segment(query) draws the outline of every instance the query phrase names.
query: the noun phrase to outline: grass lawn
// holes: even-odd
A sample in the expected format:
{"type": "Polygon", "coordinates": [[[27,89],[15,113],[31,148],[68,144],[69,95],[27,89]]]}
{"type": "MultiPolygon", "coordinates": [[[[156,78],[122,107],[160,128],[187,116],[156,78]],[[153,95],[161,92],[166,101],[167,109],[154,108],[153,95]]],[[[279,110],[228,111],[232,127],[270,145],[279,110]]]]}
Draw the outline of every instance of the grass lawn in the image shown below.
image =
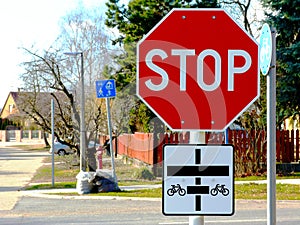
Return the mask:
{"type": "MultiPolygon", "coordinates": [[[[235,199],[262,200],[267,200],[267,184],[258,184],[250,183],[248,184],[235,184],[235,199]]],[[[162,188],[156,188],[152,189],[134,190],[117,192],[99,193],[93,193],[87,195],[94,196],[106,196],[129,197],[139,197],[162,198],[162,188]]],[[[300,200],[300,185],[282,184],[277,184],[277,200],[300,200]]],[[[63,183],[59,184],[56,184],[55,188],[75,188],[77,184],[73,183],[63,183]]],[[[52,185],[48,184],[41,184],[43,185],[38,185],[30,187],[29,190],[38,189],[50,189],[52,185]]],[[[59,195],[70,195],[74,196],[79,195],[75,192],[73,193],[56,193],[59,195]]]]}
{"type": "MultiPolygon", "coordinates": [[[[79,171],[79,165],[78,158],[74,155],[69,155],[67,156],[55,156],[55,184],[54,188],[76,188],[76,176],[79,171]]],[[[241,178],[235,178],[236,181],[249,181],[251,183],[243,184],[235,184],[235,199],[267,199],[267,184],[256,184],[250,181],[260,180],[266,180],[267,176],[261,176],[253,176],[241,178]]],[[[115,161],[116,172],[119,182],[118,181],[119,186],[123,186],[143,184],[160,184],[162,179],[146,180],[136,178],[134,174],[141,169],[137,166],[131,165],[125,165],[120,158],[115,161]]],[[[49,189],[53,188],[51,184],[52,175],[51,160],[51,156],[49,155],[46,160],[44,165],[37,171],[31,182],[31,183],[35,183],[25,188],[30,190],[39,189],[49,189]]],[[[162,197],[161,188],[154,189],[140,190],[104,193],[89,194],[95,196],[99,195],[104,196],[106,195],[134,197],[155,197],[160,198],[162,197]]],[[[300,185],[282,184],[277,184],[277,200],[300,200],[300,185]]],[[[300,173],[296,173],[291,176],[277,177],[277,179],[289,179],[296,178],[300,179],[300,173]]],[[[110,169],[110,161],[108,157],[104,162],[104,168],[110,169]]],[[[71,193],[71,195],[78,195],[77,193],[71,193]]],[[[70,195],[70,194],[63,194],[65,195],[70,195]]]]}
{"type": "MultiPolygon", "coordinates": [[[[250,199],[248,200],[254,199],[267,200],[267,188],[266,184],[255,184],[251,183],[249,184],[241,184],[235,185],[235,199],[250,199]]],[[[162,188],[157,188],[155,189],[135,190],[118,192],[110,193],[103,193],[89,194],[95,196],[103,196],[136,197],[153,197],[162,198],[162,188]]],[[[300,195],[299,191],[300,189],[300,185],[277,184],[277,200],[300,200],[300,195]]]]}
{"type": "MultiPolygon", "coordinates": [[[[260,184],[251,183],[247,184],[236,184],[235,187],[235,198],[238,199],[262,199],[266,200],[267,198],[267,184],[260,184]]],[[[277,184],[276,187],[276,196],[277,200],[300,200],[300,185],[284,184],[277,184]]]]}

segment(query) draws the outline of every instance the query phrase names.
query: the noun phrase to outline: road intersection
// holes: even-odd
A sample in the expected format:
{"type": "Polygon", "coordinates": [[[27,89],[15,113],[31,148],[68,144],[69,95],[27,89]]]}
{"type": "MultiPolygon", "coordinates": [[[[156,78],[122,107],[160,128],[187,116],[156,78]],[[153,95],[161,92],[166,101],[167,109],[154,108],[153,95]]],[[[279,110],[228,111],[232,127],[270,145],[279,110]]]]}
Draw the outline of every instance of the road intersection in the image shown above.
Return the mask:
{"type": "MultiPolygon", "coordinates": [[[[79,195],[59,195],[58,192],[76,192],[76,189],[62,189],[29,191],[25,191],[23,187],[29,184],[34,174],[39,167],[43,165],[43,160],[50,155],[46,152],[26,151],[10,147],[6,147],[0,146],[0,218],[0,224],[7,224],[11,220],[18,223],[18,219],[22,217],[27,220],[33,222],[38,219],[35,216],[36,213],[43,217],[47,217],[47,211],[58,210],[56,204],[61,204],[71,208],[78,206],[73,210],[79,210],[85,204],[89,204],[85,207],[96,207],[100,204],[110,207],[112,211],[119,211],[120,215],[112,215],[111,219],[105,218],[105,224],[119,224],[112,222],[119,217],[120,221],[125,217],[122,213],[131,218],[132,223],[128,219],[128,224],[138,224],[136,222],[138,214],[133,214],[129,216],[130,211],[135,209],[138,205],[144,209],[143,216],[153,218],[140,224],[186,224],[184,217],[164,217],[161,212],[161,198],[139,198],[131,197],[127,198],[121,197],[79,195]],[[123,208],[126,208],[126,213],[123,208]],[[145,214],[146,211],[150,214],[145,214]]],[[[235,215],[231,217],[206,217],[207,224],[216,224],[222,220],[222,224],[253,224],[265,224],[266,200],[235,200],[235,215]]],[[[278,220],[278,224],[298,224],[300,220],[299,214],[296,213],[300,206],[300,201],[277,201],[278,220]]],[[[121,187],[121,189],[126,189],[157,188],[161,185],[150,186],[146,185],[134,186],[121,187]]],[[[101,210],[94,213],[94,218],[88,218],[91,220],[100,221],[103,217],[101,210]]],[[[290,179],[288,180],[277,180],[277,182],[299,184],[299,180],[290,179]]],[[[67,211],[63,216],[66,220],[75,217],[70,208],[70,216],[67,211]]],[[[62,217],[53,218],[52,223],[49,220],[49,224],[54,224],[59,220],[63,220],[62,217]]],[[[263,183],[267,181],[252,181],[250,182],[263,183]]],[[[78,216],[78,220],[84,219],[78,216]]],[[[96,222],[90,224],[100,224],[96,222]]],[[[244,183],[240,181],[236,183],[244,183]]]]}

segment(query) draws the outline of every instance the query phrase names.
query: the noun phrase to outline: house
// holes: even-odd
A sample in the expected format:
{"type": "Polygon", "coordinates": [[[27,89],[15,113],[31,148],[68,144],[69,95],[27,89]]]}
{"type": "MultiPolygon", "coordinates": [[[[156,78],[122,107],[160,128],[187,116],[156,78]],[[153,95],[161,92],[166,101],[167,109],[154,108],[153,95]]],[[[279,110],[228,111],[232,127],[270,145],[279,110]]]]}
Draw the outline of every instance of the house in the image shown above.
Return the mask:
{"type": "MultiPolygon", "coordinates": [[[[40,115],[49,116],[51,111],[51,106],[50,102],[53,97],[50,92],[41,92],[37,93],[31,92],[19,92],[10,92],[1,111],[1,115],[2,121],[9,121],[8,126],[6,122],[4,127],[2,125],[2,131],[0,135],[0,139],[3,141],[19,140],[25,137],[30,139],[32,137],[39,138],[43,135],[38,134],[40,127],[38,127],[33,119],[28,116],[29,114],[34,115],[37,111],[40,115]],[[21,130],[19,135],[16,130],[21,130]]],[[[63,101],[64,97],[61,93],[57,92],[55,96],[63,101]]]]}
{"type": "Polygon", "coordinates": [[[1,118],[10,121],[10,124],[13,124],[18,127],[28,128],[32,128],[32,124],[34,126],[33,120],[29,118],[24,111],[33,101],[37,102],[37,105],[41,108],[46,108],[44,109],[50,111],[50,106],[48,107],[46,106],[50,104],[43,104],[46,99],[50,99],[51,97],[50,93],[40,93],[36,94],[32,92],[23,92],[17,91],[19,92],[11,92],[9,93],[1,112],[1,118]]]}
{"type": "MultiPolygon", "coordinates": [[[[28,127],[33,125],[32,122],[33,122],[27,115],[29,112],[30,114],[35,111],[47,115],[51,110],[51,105],[50,103],[52,98],[51,92],[41,92],[37,93],[31,92],[22,92],[10,92],[7,98],[3,107],[0,115],[2,119],[7,119],[15,123],[20,125],[18,126],[28,127]]],[[[61,99],[65,98],[58,91],[55,95],[61,99]]]]}
{"type": "Polygon", "coordinates": [[[19,110],[17,108],[17,101],[19,92],[10,92],[1,111],[1,113],[0,117],[3,119],[9,119],[11,115],[14,115],[19,113],[19,110]]]}
{"type": "Polygon", "coordinates": [[[31,137],[35,137],[36,140],[41,138],[41,132],[39,131],[34,131],[34,133],[30,131],[21,131],[20,129],[22,125],[29,124],[30,120],[26,117],[24,113],[20,110],[18,106],[20,102],[20,98],[21,92],[10,92],[1,111],[1,116],[0,114],[2,121],[0,134],[0,138],[2,142],[11,141],[21,141],[21,139],[26,140],[24,139],[31,140],[31,137]]]}

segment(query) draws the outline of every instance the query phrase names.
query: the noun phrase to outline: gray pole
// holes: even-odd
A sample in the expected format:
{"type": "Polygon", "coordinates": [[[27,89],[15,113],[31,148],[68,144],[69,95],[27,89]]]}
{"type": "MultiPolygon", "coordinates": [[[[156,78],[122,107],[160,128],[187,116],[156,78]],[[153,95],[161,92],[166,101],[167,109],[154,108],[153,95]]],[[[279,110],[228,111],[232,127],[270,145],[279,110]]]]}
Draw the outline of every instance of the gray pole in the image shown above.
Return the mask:
{"type": "Polygon", "coordinates": [[[112,171],[112,175],[114,180],[117,185],[118,183],[117,178],[115,170],[114,155],[113,148],[112,137],[113,139],[112,132],[112,126],[111,122],[110,109],[109,98],[106,98],[107,117],[108,123],[109,139],[110,137],[109,143],[110,141],[110,151],[111,157],[112,171]]]}
{"type": "MultiPolygon", "coordinates": [[[[190,134],[190,138],[189,143],[192,144],[205,144],[205,132],[201,132],[191,131],[190,134]]],[[[204,225],[204,216],[189,216],[189,225],[204,225]]]]}
{"type": "Polygon", "coordinates": [[[267,217],[268,225],[276,225],[276,29],[271,26],[272,40],[272,51],[271,66],[269,72],[267,76],[267,182],[267,217]]]}
{"type": "Polygon", "coordinates": [[[85,120],[85,101],[84,82],[84,67],[83,52],[66,52],[63,54],[70,56],[75,56],[80,55],[81,59],[81,72],[80,81],[81,85],[80,106],[80,170],[82,171],[86,171],[86,166],[87,168],[86,161],[86,152],[85,150],[87,146],[86,143],[86,139],[85,120]]]}
{"type": "Polygon", "coordinates": [[[52,153],[52,187],[54,187],[54,101],[55,100],[51,99],[51,137],[52,153]]]}
{"type": "Polygon", "coordinates": [[[81,59],[81,91],[80,106],[81,104],[80,112],[81,116],[80,114],[80,168],[82,171],[86,171],[86,166],[87,168],[86,161],[86,151],[85,153],[86,145],[86,140],[85,121],[85,101],[84,82],[84,73],[83,56],[83,52],[80,53],[81,59]]]}

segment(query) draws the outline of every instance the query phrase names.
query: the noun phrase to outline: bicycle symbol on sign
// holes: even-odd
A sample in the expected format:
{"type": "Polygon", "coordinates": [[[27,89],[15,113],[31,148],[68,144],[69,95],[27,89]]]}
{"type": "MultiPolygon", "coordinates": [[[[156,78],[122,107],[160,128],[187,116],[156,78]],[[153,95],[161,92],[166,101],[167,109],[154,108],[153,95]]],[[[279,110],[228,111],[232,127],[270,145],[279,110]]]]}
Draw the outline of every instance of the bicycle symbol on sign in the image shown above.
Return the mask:
{"type": "Polygon", "coordinates": [[[213,187],[210,192],[212,196],[215,196],[219,193],[223,194],[223,196],[227,196],[229,193],[229,189],[226,188],[225,185],[223,185],[217,184],[214,189],[213,187]]]}
{"type": "Polygon", "coordinates": [[[272,49],[271,49],[272,47],[268,41],[268,40],[269,39],[265,38],[264,37],[263,42],[261,46],[260,55],[260,60],[263,61],[270,60],[271,58],[272,49]]]}
{"type": "Polygon", "coordinates": [[[176,184],[178,185],[171,185],[171,189],[170,187],[167,191],[167,193],[169,196],[173,196],[176,192],[177,193],[181,196],[184,196],[186,194],[186,190],[179,185],[181,184],[176,184]]]}

